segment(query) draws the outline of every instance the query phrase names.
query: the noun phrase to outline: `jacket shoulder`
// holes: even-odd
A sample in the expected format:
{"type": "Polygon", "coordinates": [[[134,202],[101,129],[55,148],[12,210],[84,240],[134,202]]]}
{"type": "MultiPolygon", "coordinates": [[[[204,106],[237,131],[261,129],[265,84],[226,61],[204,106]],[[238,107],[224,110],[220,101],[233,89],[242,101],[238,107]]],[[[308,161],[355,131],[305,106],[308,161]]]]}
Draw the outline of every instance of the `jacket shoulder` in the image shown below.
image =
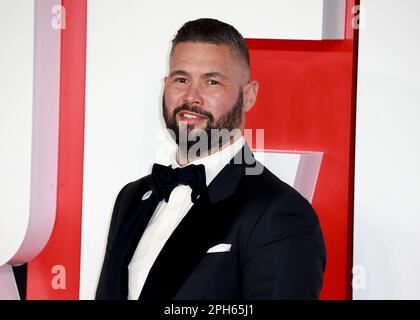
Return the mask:
{"type": "MultiPolygon", "coordinates": [[[[261,229],[272,232],[273,235],[279,232],[285,234],[284,227],[291,228],[297,227],[300,231],[316,230],[320,229],[318,217],[310,202],[291,186],[281,180],[268,169],[265,166],[259,175],[245,175],[243,181],[241,191],[242,204],[244,208],[250,208],[253,210],[245,210],[251,226],[249,231],[263,225],[261,229]]],[[[269,236],[270,232],[264,233],[269,236]]]]}

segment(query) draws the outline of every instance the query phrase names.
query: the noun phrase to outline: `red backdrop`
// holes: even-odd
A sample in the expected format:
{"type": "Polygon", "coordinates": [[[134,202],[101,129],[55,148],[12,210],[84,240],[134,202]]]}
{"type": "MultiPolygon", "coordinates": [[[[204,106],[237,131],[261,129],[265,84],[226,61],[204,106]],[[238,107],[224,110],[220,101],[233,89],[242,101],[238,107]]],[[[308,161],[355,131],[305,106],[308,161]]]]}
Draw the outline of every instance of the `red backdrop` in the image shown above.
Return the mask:
{"type": "Polygon", "coordinates": [[[264,128],[265,142],[265,149],[299,150],[306,151],[323,151],[324,155],[313,200],[313,205],[319,216],[327,247],[327,263],[324,286],[321,296],[324,299],[351,299],[351,291],[353,191],[355,115],[355,96],[357,49],[357,32],[352,27],[354,0],[347,0],[346,17],[346,40],[302,41],[270,40],[248,39],[247,42],[250,49],[253,78],[260,82],[260,90],[257,103],[249,113],[247,119],[247,128],[252,129],[264,128]]]}

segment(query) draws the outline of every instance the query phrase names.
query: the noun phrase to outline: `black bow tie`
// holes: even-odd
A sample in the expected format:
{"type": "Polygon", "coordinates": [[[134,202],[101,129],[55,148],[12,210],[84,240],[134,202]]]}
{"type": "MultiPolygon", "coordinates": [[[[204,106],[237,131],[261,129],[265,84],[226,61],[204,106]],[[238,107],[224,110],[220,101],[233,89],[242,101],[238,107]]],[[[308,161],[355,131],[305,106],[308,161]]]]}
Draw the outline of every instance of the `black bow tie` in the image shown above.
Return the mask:
{"type": "Polygon", "coordinates": [[[206,182],[205,168],[203,164],[196,165],[192,164],[181,168],[173,168],[170,166],[166,166],[158,164],[154,164],[152,170],[152,179],[155,190],[154,190],[159,201],[163,199],[167,202],[173,189],[180,184],[188,185],[192,188],[191,201],[194,203],[202,192],[206,190],[207,187],[206,182]]]}

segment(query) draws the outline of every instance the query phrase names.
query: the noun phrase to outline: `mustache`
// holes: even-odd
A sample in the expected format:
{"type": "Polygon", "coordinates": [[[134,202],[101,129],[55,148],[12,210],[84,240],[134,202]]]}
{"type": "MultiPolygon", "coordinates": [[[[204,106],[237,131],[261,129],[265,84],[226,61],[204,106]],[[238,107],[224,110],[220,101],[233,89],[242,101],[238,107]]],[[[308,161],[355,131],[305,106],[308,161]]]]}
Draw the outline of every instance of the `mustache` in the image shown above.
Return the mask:
{"type": "Polygon", "coordinates": [[[199,107],[197,105],[193,105],[191,106],[185,103],[175,108],[173,112],[173,118],[175,118],[178,113],[182,111],[188,111],[196,113],[205,117],[209,119],[210,122],[213,122],[214,118],[212,114],[203,110],[199,107]]]}

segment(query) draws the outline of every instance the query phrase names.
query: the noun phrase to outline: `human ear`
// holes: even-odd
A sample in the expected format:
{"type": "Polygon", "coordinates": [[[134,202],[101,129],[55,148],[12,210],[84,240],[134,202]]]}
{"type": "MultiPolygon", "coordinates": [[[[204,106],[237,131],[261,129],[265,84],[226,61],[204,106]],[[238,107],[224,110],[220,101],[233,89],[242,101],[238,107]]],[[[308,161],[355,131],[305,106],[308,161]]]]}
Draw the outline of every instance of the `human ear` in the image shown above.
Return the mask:
{"type": "Polygon", "coordinates": [[[250,81],[243,89],[243,94],[244,98],[243,103],[243,108],[244,112],[248,112],[254,105],[256,101],[259,87],[259,85],[257,81],[250,81]]]}

